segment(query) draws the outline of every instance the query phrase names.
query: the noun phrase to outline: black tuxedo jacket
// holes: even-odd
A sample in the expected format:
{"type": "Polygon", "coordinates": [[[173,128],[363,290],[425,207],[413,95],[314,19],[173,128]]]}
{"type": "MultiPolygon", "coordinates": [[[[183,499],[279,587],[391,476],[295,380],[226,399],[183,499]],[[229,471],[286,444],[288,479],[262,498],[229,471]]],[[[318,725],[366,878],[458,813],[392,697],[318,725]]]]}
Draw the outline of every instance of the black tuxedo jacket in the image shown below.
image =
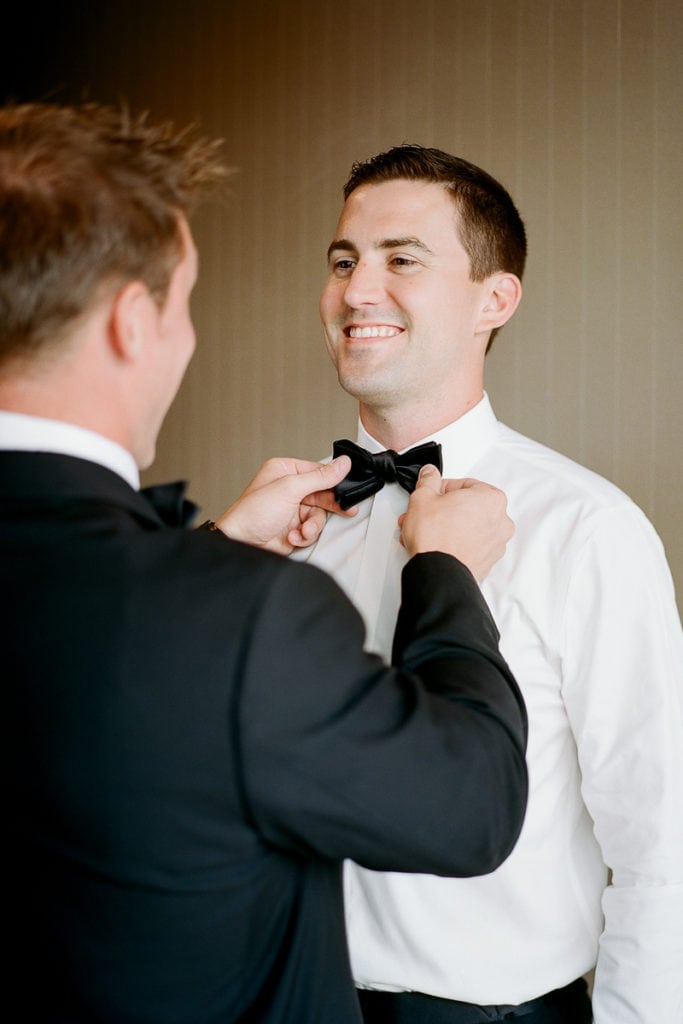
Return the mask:
{"type": "Polygon", "coordinates": [[[406,567],[393,670],[362,652],[362,621],[334,583],[319,570],[227,540],[222,534],[165,527],[143,496],[110,471],[85,460],[53,454],[2,452],[0,456],[0,587],[7,799],[6,937],[11,949],[5,995],[21,1018],[48,1024],[199,1024],[352,1024],[360,1019],[345,948],[340,876],[343,857],[376,869],[466,875],[491,871],[508,855],[521,827],[526,795],[524,710],[516,685],[498,652],[496,629],[470,573],[454,559],[440,554],[420,555],[406,567]]]}

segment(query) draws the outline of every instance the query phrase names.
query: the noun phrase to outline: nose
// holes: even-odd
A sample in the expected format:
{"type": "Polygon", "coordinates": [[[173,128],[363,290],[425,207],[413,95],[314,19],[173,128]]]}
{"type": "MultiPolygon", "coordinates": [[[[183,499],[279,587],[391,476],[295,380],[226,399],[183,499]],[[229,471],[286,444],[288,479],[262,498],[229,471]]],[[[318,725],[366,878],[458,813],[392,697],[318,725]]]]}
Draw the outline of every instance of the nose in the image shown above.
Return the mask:
{"type": "Polygon", "coordinates": [[[344,296],[346,304],[352,308],[358,308],[364,305],[372,305],[380,303],[384,299],[385,293],[384,279],[381,268],[366,261],[359,261],[347,280],[344,296]]]}

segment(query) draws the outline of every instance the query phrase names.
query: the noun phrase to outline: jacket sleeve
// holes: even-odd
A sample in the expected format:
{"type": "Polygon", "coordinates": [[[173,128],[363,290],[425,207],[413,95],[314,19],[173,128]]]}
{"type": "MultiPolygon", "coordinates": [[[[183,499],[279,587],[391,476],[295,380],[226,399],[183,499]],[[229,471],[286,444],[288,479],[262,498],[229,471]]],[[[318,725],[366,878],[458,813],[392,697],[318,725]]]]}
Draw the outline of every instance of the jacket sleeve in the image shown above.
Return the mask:
{"type": "Polygon", "coordinates": [[[396,630],[393,668],[363,651],[363,624],[358,614],[333,581],[315,568],[290,563],[279,573],[261,604],[248,644],[239,719],[245,804],[262,839],[295,855],[350,859],[373,869],[465,876],[493,871],[511,851],[521,828],[527,797],[525,708],[515,682],[499,652],[497,630],[470,571],[448,555],[432,553],[414,557],[403,570],[403,599],[396,630]]]}

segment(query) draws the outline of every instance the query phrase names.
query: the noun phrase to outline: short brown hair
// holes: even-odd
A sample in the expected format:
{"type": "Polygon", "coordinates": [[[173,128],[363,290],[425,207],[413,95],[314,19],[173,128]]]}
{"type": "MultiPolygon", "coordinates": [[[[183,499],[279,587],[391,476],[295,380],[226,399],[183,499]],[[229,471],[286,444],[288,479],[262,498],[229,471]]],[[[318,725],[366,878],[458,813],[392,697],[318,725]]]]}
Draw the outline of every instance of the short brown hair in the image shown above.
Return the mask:
{"type": "Polygon", "coordinates": [[[192,128],[177,131],[171,123],[150,124],[145,114],[134,118],[125,110],[91,103],[75,106],[42,104],[9,105],[0,109],[0,361],[16,355],[30,355],[58,336],[97,300],[105,288],[114,289],[131,280],[143,280],[159,304],[163,304],[173,270],[182,252],[178,216],[190,213],[200,198],[225,178],[226,170],[216,152],[220,142],[197,138],[192,128]]]}
{"type": "MultiPolygon", "coordinates": [[[[522,280],[526,258],[526,234],[523,222],[508,192],[496,179],[472,163],[443,151],[414,144],[406,144],[395,147],[368,160],[354,164],[343,191],[345,200],[358,186],[402,179],[445,184],[453,197],[458,214],[456,225],[461,242],[470,259],[470,276],[473,281],[482,281],[498,271],[513,273],[522,280]]],[[[492,331],[489,347],[497,331],[492,331]]]]}

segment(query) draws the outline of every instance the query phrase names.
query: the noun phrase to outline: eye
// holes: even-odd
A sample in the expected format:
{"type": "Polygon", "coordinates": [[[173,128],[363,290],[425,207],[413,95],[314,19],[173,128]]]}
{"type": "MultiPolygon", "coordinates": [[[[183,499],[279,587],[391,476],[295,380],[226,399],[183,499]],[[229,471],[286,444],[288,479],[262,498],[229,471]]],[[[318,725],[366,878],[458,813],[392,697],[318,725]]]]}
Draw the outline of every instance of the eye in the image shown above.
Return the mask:
{"type": "Polygon", "coordinates": [[[398,269],[410,268],[418,266],[418,261],[404,255],[395,255],[390,258],[389,265],[398,269]]]}
{"type": "Polygon", "coordinates": [[[331,271],[337,275],[344,275],[352,272],[355,267],[355,260],[349,257],[339,257],[341,258],[332,259],[330,265],[331,271]]]}

